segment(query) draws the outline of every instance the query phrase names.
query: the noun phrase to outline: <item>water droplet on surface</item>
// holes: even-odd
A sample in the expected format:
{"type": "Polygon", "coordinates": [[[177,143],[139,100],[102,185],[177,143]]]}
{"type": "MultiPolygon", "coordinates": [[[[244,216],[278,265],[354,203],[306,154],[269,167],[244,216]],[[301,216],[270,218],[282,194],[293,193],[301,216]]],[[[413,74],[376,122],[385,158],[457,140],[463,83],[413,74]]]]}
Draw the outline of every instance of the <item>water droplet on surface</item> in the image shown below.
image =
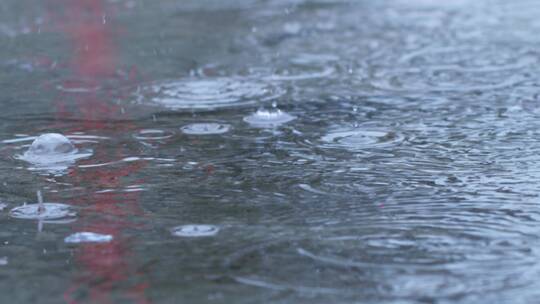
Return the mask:
{"type": "Polygon", "coordinates": [[[219,227],[212,225],[197,225],[193,224],[191,225],[184,225],[175,227],[171,229],[171,233],[175,236],[184,237],[207,237],[216,235],[220,231],[219,227]]]}
{"type": "Polygon", "coordinates": [[[0,257],[0,266],[4,266],[8,265],[8,257],[0,257]]]}
{"type": "Polygon", "coordinates": [[[112,235],[102,234],[91,232],[79,232],[72,234],[67,237],[64,239],[65,243],[75,244],[82,243],[104,243],[109,242],[113,240],[113,236],[112,235]]]}
{"type": "Polygon", "coordinates": [[[284,91],[277,87],[260,81],[253,81],[248,79],[235,77],[219,77],[215,78],[194,79],[192,78],[185,79],[156,82],[141,88],[135,97],[136,101],[141,104],[152,104],[174,110],[211,110],[222,108],[242,106],[256,103],[258,102],[271,100],[282,95],[284,91]]]}
{"type": "Polygon", "coordinates": [[[90,150],[81,151],[75,147],[71,141],[64,135],[56,133],[48,133],[46,134],[42,134],[33,141],[30,147],[24,154],[16,156],[16,158],[29,162],[36,166],[35,168],[31,168],[29,169],[42,170],[49,173],[58,174],[65,170],[77,160],[82,158],[86,158],[92,155],[90,150]]]}
{"type": "Polygon", "coordinates": [[[279,110],[274,110],[270,111],[261,109],[256,112],[248,116],[244,117],[244,121],[254,127],[261,128],[272,128],[277,127],[281,125],[296,119],[296,116],[291,115],[278,109],[279,110]]]}
{"type": "Polygon", "coordinates": [[[181,131],[185,134],[190,135],[210,135],[221,134],[225,133],[229,131],[231,127],[227,124],[213,123],[194,123],[181,127],[181,131]]]}

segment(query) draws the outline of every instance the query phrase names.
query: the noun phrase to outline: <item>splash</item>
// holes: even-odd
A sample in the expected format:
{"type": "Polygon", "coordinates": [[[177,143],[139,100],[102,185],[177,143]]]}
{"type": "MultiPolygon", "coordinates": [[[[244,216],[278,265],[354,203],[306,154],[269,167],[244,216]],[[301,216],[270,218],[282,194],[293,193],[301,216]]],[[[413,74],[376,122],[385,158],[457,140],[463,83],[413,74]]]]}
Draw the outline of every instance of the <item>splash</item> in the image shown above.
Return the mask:
{"type": "Polygon", "coordinates": [[[256,112],[248,116],[244,117],[244,121],[254,127],[259,128],[274,128],[282,125],[296,119],[296,116],[291,115],[278,109],[269,111],[269,110],[260,109],[256,112]]]}
{"type": "Polygon", "coordinates": [[[181,130],[184,134],[191,135],[209,135],[222,134],[227,132],[231,129],[230,125],[226,124],[214,123],[194,123],[182,127],[181,130]]]}
{"type": "Polygon", "coordinates": [[[216,235],[220,231],[219,227],[212,225],[197,225],[193,224],[189,225],[178,226],[171,229],[171,233],[175,236],[182,237],[207,237],[216,235]]]}
{"type": "Polygon", "coordinates": [[[21,206],[13,208],[9,213],[11,217],[20,219],[41,220],[58,220],[72,218],[76,216],[76,212],[72,210],[71,206],[65,204],[44,202],[40,191],[37,192],[38,204],[25,204],[21,206]]]}

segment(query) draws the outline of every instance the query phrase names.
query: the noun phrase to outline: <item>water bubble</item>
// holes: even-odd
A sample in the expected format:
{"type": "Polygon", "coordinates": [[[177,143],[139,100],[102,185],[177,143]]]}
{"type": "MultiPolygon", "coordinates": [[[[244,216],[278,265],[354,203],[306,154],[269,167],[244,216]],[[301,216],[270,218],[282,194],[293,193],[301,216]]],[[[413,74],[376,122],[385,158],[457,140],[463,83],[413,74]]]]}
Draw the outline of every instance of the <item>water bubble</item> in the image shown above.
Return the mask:
{"type": "Polygon", "coordinates": [[[19,159],[29,162],[36,166],[35,168],[31,168],[29,169],[42,170],[54,174],[59,174],[64,171],[77,160],[91,156],[91,151],[79,151],[68,138],[61,134],[53,133],[48,133],[41,135],[35,139],[28,150],[22,155],[15,156],[19,159]]]}
{"type": "Polygon", "coordinates": [[[182,127],[181,130],[184,134],[191,135],[210,135],[221,134],[225,133],[229,131],[231,127],[227,124],[213,123],[194,123],[182,127]]]}
{"type": "Polygon", "coordinates": [[[80,243],[104,243],[112,241],[113,237],[112,235],[102,234],[91,232],[78,232],[73,234],[72,234],[67,237],[64,239],[65,243],[77,244],[80,243]]]}
{"type": "Polygon", "coordinates": [[[291,115],[278,109],[279,110],[275,110],[269,111],[270,110],[259,109],[258,111],[248,116],[244,117],[244,121],[254,127],[261,128],[272,128],[277,127],[281,125],[296,119],[296,116],[291,115]]]}
{"type": "Polygon", "coordinates": [[[235,77],[217,77],[215,78],[192,78],[181,80],[173,80],[153,83],[138,90],[136,100],[139,103],[152,104],[174,110],[213,110],[219,108],[233,107],[253,104],[257,102],[271,100],[283,94],[283,91],[272,85],[259,81],[253,81],[248,79],[235,77]]]}
{"type": "Polygon", "coordinates": [[[219,231],[219,227],[212,225],[199,225],[194,224],[190,225],[184,225],[175,227],[171,229],[171,233],[175,236],[184,237],[205,237],[212,236],[216,235],[219,231]]]}
{"type": "Polygon", "coordinates": [[[44,155],[59,154],[72,153],[78,151],[68,138],[60,134],[54,133],[47,133],[49,134],[44,134],[35,139],[27,153],[35,155],[44,155]]]}

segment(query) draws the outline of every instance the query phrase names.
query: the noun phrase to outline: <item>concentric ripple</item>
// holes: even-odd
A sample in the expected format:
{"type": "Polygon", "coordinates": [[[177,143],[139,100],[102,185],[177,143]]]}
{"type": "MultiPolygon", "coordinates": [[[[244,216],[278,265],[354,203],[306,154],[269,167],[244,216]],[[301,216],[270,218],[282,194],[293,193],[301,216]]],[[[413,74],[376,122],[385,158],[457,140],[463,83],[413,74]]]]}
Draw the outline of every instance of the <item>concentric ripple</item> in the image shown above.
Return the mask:
{"type": "Polygon", "coordinates": [[[375,69],[369,81],[373,87],[387,91],[401,91],[415,93],[470,93],[497,90],[515,86],[527,80],[527,71],[530,66],[535,64],[538,59],[524,51],[516,50],[509,52],[502,52],[498,49],[451,47],[445,47],[439,48],[429,47],[405,55],[392,67],[385,66],[375,69]]]}
{"type": "Polygon", "coordinates": [[[527,236],[517,229],[513,229],[511,221],[501,219],[500,226],[486,222],[478,224],[478,217],[488,221],[494,214],[478,214],[472,210],[446,216],[435,211],[431,214],[416,209],[403,215],[402,220],[382,217],[373,214],[375,221],[368,220],[364,223],[344,225],[337,222],[308,231],[297,230],[296,235],[287,239],[283,236],[266,242],[251,244],[225,258],[224,265],[230,269],[232,277],[239,283],[272,290],[287,290],[300,294],[339,294],[346,298],[359,296],[366,298],[383,296],[390,299],[410,298],[416,300],[434,297],[444,298],[457,296],[471,288],[484,292],[494,291],[503,288],[514,288],[535,282],[534,270],[524,274],[523,270],[536,261],[529,248],[530,244],[523,241],[527,236]],[[488,274],[481,282],[471,283],[478,274],[488,274]],[[275,265],[287,265],[288,272],[281,271],[275,265]],[[501,262],[509,268],[503,271],[497,267],[501,262]],[[355,286],[372,286],[368,291],[355,286]],[[321,269],[321,271],[304,272],[305,269],[321,269]],[[497,234],[496,242],[490,238],[497,234]]]}
{"type": "Polygon", "coordinates": [[[331,54],[313,54],[303,53],[289,59],[289,63],[287,68],[276,71],[268,79],[280,81],[297,81],[322,78],[327,78],[334,75],[336,72],[335,64],[339,61],[339,57],[331,54]]]}
{"type": "Polygon", "coordinates": [[[132,136],[135,138],[142,141],[156,141],[168,139],[174,136],[173,132],[157,129],[144,129],[139,131],[135,134],[132,136]]]}
{"type": "Polygon", "coordinates": [[[173,110],[212,110],[222,108],[242,106],[275,99],[285,92],[281,89],[271,84],[239,77],[219,77],[217,78],[192,78],[155,82],[149,85],[141,87],[136,93],[136,101],[141,104],[146,104],[163,107],[173,110]]]}
{"type": "Polygon", "coordinates": [[[349,150],[358,150],[388,146],[398,144],[403,140],[403,136],[396,132],[379,129],[365,129],[360,126],[356,127],[338,127],[333,129],[328,133],[320,138],[323,143],[323,147],[332,148],[341,148],[349,150]]]}
{"type": "Polygon", "coordinates": [[[227,124],[213,123],[193,123],[184,126],[180,128],[183,133],[189,135],[210,135],[223,134],[227,132],[231,129],[231,126],[227,124]]]}

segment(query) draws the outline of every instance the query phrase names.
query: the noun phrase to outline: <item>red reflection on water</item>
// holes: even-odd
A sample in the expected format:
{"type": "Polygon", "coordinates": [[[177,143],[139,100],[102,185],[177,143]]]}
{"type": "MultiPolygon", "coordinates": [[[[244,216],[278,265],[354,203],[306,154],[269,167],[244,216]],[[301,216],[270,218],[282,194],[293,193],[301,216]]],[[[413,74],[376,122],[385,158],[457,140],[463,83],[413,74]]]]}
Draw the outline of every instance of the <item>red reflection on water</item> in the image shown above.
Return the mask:
{"type": "MultiPolygon", "coordinates": [[[[83,169],[76,168],[71,171],[69,177],[74,186],[86,187],[88,193],[72,202],[84,207],[79,215],[79,220],[73,230],[78,231],[88,231],[113,235],[114,241],[104,244],[87,244],[76,247],[74,261],[79,272],[63,296],[68,303],[78,303],[79,299],[85,303],[109,303],[128,300],[137,303],[148,303],[145,294],[148,285],[137,269],[130,250],[130,243],[123,236],[127,229],[135,229],[137,225],[132,218],[143,214],[139,204],[139,192],[121,192],[129,183],[130,177],[144,166],[144,162],[119,162],[114,165],[83,169]],[[104,189],[112,189],[112,192],[96,193],[104,189]]],[[[72,56],[67,77],[58,86],[63,92],[56,103],[56,112],[60,122],[72,121],[67,128],[61,129],[66,133],[83,131],[109,137],[115,139],[136,127],[130,123],[111,122],[121,116],[126,116],[118,105],[111,104],[103,87],[120,81],[117,71],[117,62],[113,31],[107,19],[112,18],[108,14],[105,2],[101,0],[48,0],[51,11],[50,20],[56,22],[56,28],[68,38],[72,48],[72,56]]],[[[102,145],[94,148],[94,155],[87,163],[104,163],[120,160],[125,156],[120,148],[111,149],[102,145]]],[[[136,70],[132,70],[128,74],[131,79],[136,70]]]]}

